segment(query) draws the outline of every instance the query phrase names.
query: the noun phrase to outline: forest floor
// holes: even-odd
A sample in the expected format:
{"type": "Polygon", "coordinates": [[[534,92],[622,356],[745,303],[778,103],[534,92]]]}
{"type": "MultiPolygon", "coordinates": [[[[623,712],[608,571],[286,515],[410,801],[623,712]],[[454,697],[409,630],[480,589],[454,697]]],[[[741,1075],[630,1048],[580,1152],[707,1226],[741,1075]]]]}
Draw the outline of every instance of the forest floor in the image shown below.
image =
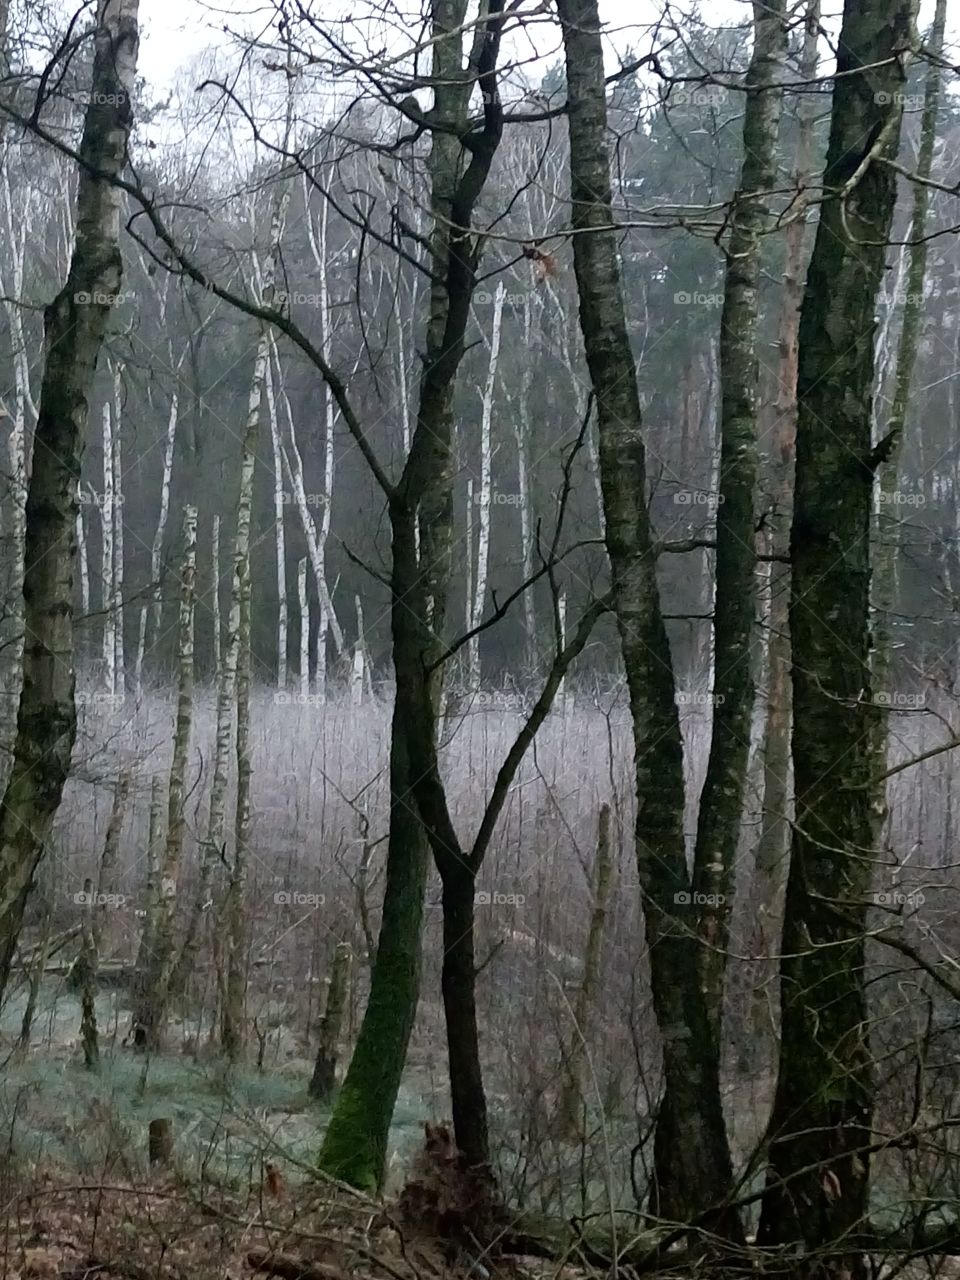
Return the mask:
{"type": "Polygon", "coordinates": [[[532,1258],[452,1255],[449,1246],[402,1226],[386,1205],[326,1184],[299,1185],[294,1191],[267,1178],[245,1198],[221,1193],[202,1196],[172,1180],[139,1183],[106,1180],[79,1181],[49,1167],[31,1179],[13,1180],[8,1172],[0,1184],[3,1211],[0,1220],[0,1278],[6,1280],[195,1280],[200,1276],[230,1280],[272,1274],[290,1280],[422,1280],[426,1277],[486,1277],[575,1280],[588,1274],[583,1267],[532,1258]]]}

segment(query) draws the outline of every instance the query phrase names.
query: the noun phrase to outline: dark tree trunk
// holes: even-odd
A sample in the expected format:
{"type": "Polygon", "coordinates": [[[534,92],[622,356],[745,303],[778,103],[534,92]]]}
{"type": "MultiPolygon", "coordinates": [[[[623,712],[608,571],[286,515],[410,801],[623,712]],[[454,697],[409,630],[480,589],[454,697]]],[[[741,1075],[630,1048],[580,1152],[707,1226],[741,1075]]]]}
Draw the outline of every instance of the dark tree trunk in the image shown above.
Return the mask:
{"type": "Polygon", "coordinates": [[[708,765],[701,796],[694,863],[694,884],[699,934],[703,944],[700,956],[701,979],[714,1034],[719,1045],[722,1027],[724,981],[734,889],[734,878],[747,776],[754,695],[752,642],[755,612],[755,503],[758,473],[757,454],[759,292],[762,239],[768,218],[765,193],[775,186],[782,91],[780,81],[786,50],[785,0],[756,0],[754,7],[754,45],[747,76],[743,130],[744,160],[731,215],[719,349],[720,385],[720,468],[717,530],[712,729],[708,765]]]}
{"type": "Polygon", "coordinates": [[[796,813],[785,912],[781,968],[782,1031],[779,1077],[769,1134],[770,1166],[760,1228],[761,1242],[797,1245],[803,1250],[795,1275],[865,1275],[863,1257],[842,1242],[866,1223],[870,1141],[874,1088],[864,974],[866,914],[881,801],[875,777],[882,771],[876,713],[871,703],[869,594],[872,494],[876,457],[871,448],[875,305],[882,278],[896,191],[896,175],[884,161],[895,156],[899,134],[905,55],[914,37],[912,0],[845,0],[820,219],[800,318],[795,502],[791,539],[791,625],[796,813]]]}
{"type": "Polygon", "coordinates": [[[471,867],[451,859],[443,877],[442,891],[444,956],[442,970],[442,992],[446,1025],[453,1122],[456,1144],[471,1166],[487,1166],[489,1162],[488,1117],[481,1065],[476,1002],[476,977],[474,935],[475,913],[475,875],[471,867]]]}
{"type": "Polygon", "coordinates": [[[333,1096],[335,1090],[339,1040],[341,1032],[346,999],[347,983],[351,954],[349,945],[342,942],[337,944],[331,969],[329,987],[323,1016],[320,1024],[319,1039],[313,1074],[308,1090],[309,1096],[317,1101],[326,1102],[333,1096]]]}
{"type": "Polygon", "coordinates": [[[678,1220],[705,1219],[718,1231],[737,1238],[742,1232],[735,1212],[723,1208],[732,1195],[733,1177],[719,1090],[717,1046],[698,977],[698,942],[690,925],[690,881],[685,858],[683,757],[669,642],[660,606],[646,492],[640,404],[628,334],[612,209],[602,42],[596,0],[559,0],[566,59],[575,263],[583,340],[596,402],[607,549],[633,720],[637,793],[636,850],[650,956],[654,1006],[661,1034],[668,1105],[658,1124],[655,1207],[678,1220]]]}
{"type": "Polygon", "coordinates": [[[503,120],[495,83],[503,0],[493,0],[475,34],[474,51],[466,72],[462,65],[462,34],[467,0],[433,0],[435,118],[451,127],[433,132],[429,165],[431,181],[433,286],[416,427],[401,479],[390,495],[389,511],[392,531],[391,620],[396,689],[391,741],[391,812],[384,908],[368,1003],[357,1044],[319,1157],[323,1170],[365,1189],[378,1187],[383,1177],[387,1138],[418,1002],[423,905],[429,849],[416,798],[417,783],[431,758],[435,765],[436,725],[441,676],[435,664],[442,650],[451,554],[453,502],[451,456],[454,388],[463,353],[478,254],[470,224],[500,138],[503,120]],[[484,86],[484,127],[473,136],[469,153],[457,133],[467,118],[471,94],[478,82],[484,86]]]}
{"type": "Polygon", "coordinates": [[[45,362],[26,508],[25,537],[23,685],[19,705],[12,771],[0,807],[0,998],[6,987],[29,893],[68,777],[76,728],[73,657],[73,579],[76,550],[77,485],[94,375],[112,303],[120,289],[122,268],[119,244],[119,192],[109,181],[125,167],[138,44],[137,0],[102,0],[98,6],[90,100],[86,110],[81,144],[76,237],[67,282],[44,313],[45,362]]]}

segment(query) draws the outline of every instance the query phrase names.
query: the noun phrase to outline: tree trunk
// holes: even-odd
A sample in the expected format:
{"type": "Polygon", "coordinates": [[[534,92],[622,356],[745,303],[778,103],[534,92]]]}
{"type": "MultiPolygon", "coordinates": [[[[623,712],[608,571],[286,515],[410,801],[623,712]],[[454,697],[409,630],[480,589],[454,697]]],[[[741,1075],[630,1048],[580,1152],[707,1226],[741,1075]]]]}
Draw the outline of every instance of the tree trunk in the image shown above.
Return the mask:
{"type": "Polygon", "coordinates": [[[762,1243],[788,1244],[804,1252],[793,1264],[797,1276],[866,1275],[863,1257],[843,1241],[866,1221],[874,1086],[865,987],[865,928],[880,801],[875,777],[883,769],[871,700],[869,584],[873,476],[878,457],[871,449],[876,297],[880,287],[896,192],[896,176],[884,161],[896,156],[905,74],[902,60],[914,37],[912,0],[845,0],[820,216],[800,320],[795,502],[791,539],[791,625],[796,813],[786,900],[781,967],[782,1026],[779,1077],[769,1132],[770,1164],[759,1232],[762,1243]]]}
{"type": "Polygon", "coordinates": [[[491,0],[486,21],[478,26],[469,72],[463,68],[461,31],[466,17],[466,0],[432,0],[434,114],[451,128],[432,132],[429,166],[431,186],[433,283],[416,425],[401,479],[390,495],[389,510],[392,531],[391,622],[396,691],[391,731],[391,808],[383,914],[368,1003],[354,1053],[325,1137],[320,1159],[323,1170],[368,1190],[382,1182],[388,1132],[418,1002],[423,902],[427,870],[427,848],[414,794],[422,773],[422,753],[435,751],[440,680],[431,670],[441,651],[451,559],[452,525],[451,443],[455,379],[463,356],[477,261],[471,228],[473,213],[500,138],[503,120],[495,80],[503,0],[491,0]],[[484,128],[473,134],[469,160],[460,138],[471,94],[479,81],[484,93],[484,128]]]}
{"type": "Polygon", "coordinates": [[[930,189],[924,183],[930,178],[937,128],[942,72],[937,60],[942,56],[946,13],[946,0],[937,0],[933,29],[925,44],[931,57],[926,76],[917,168],[918,181],[913,184],[913,204],[905,295],[902,307],[902,325],[897,349],[894,398],[884,432],[890,442],[890,450],[880,470],[873,573],[874,635],[873,668],[875,697],[889,705],[889,683],[893,674],[891,621],[896,605],[897,589],[899,512],[896,501],[904,430],[913,375],[917,357],[923,313],[928,242],[925,238],[930,189]]]}
{"type": "Polygon", "coordinates": [[[155,640],[160,633],[162,604],[160,579],[163,545],[169,510],[170,492],[179,408],[178,396],[175,392],[171,398],[164,452],[158,520],[151,548],[151,601],[141,606],[137,652],[135,662],[135,685],[138,701],[142,693],[143,670],[148,634],[148,624],[152,621],[152,635],[155,640]]]}
{"type": "Polygon", "coordinates": [[[112,301],[119,292],[122,268],[119,247],[119,193],[109,181],[125,167],[138,43],[137,0],[99,0],[90,99],[86,109],[80,151],[84,164],[79,176],[77,231],[68,279],[44,316],[46,358],[25,518],[24,614],[26,639],[13,766],[0,809],[0,999],[5,989],[29,891],[68,776],[76,726],[73,660],[73,577],[76,554],[77,481],[94,375],[112,301]]]}
{"type": "Polygon", "coordinates": [[[583,1085],[583,1062],[590,1039],[589,1019],[596,1000],[600,976],[602,951],[606,920],[606,913],[613,871],[610,843],[610,805],[602,804],[598,819],[597,845],[593,869],[592,904],[583,962],[583,977],[578,990],[574,1013],[573,1041],[566,1062],[567,1078],[562,1092],[558,1109],[562,1131],[572,1137],[583,1131],[582,1118],[585,1103],[583,1085]]]}
{"type": "MultiPolygon", "coordinates": [[[[193,707],[197,523],[197,509],[187,506],[183,515],[183,556],[181,566],[178,641],[178,699],[168,791],[167,829],[162,858],[156,876],[156,889],[148,898],[148,912],[137,960],[137,1000],[134,1013],[134,1027],[143,1048],[157,1049],[162,1039],[170,981],[175,961],[176,898],[180,875],[186,826],[184,807],[193,707]]],[[[151,858],[154,844],[159,844],[159,825],[151,812],[151,858]]]]}
{"type": "Polygon", "coordinates": [[[319,1102],[328,1102],[335,1090],[338,1050],[346,999],[347,981],[352,951],[347,943],[339,942],[335,949],[324,1013],[320,1024],[318,1045],[313,1074],[308,1090],[310,1097],[319,1102]]]}
{"type": "Polygon", "coordinates": [[[667,1107],[661,1109],[655,1144],[655,1210],[674,1220],[688,1221],[703,1215],[716,1231],[738,1238],[741,1229],[735,1213],[722,1207],[732,1197],[733,1177],[719,1089],[718,1052],[698,974],[698,944],[689,927],[690,880],[685,859],[683,754],[668,638],[660,607],[647,502],[639,396],[628,335],[612,210],[603,55],[597,0],[559,0],[566,61],[575,265],[580,305],[580,322],[597,409],[600,475],[611,576],[634,727],[637,802],[636,848],[650,958],[654,1007],[662,1038],[667,1107]]]}
{"type": "Polygon", "coordinates": [[[221,1044],[228,1061],[235,1062],[242,1056],[245,1040],[245,1020],[247,957],[247,940],[246,891],[251,821],[251,788],[252,766],[249,743],[250,725],[251,654],[250,645],[251,582],[250,559],[248,551],[239,584],[240,598],[240,631],[236,699],[236,754],[237,782],[234,831],[234,852],[224,911],[225,989],[221,1020],[221,1044]]]}
{"type": "Polygon", "coordinates": [[[276,679],[278,691],[285,691],[287,683],[287,652],[288,612],[286,580],[285,517],[285,495],[283,489],[283,469],[278,417],[270,360],[266,368],[266,396],[271,438],[274,486],[274,508],[275,554],[277,593],[277,658],[276,679]]]}
{"type": "Polygon", "coordinates": [[[754,694],[752,641],[755,609],[755,498],[758,478],[757,447],[759,289],[763,235],[768,221],[767,194],[775,185],[782,92],[780,82],[786,51],[785,0],[755,0],[753,52],[746,75],[742,167],[731,215],[719,349],[720,381],[720,466],[716,538],[716,587],[714,609],[714,669],[710,750],[700,802],[693,877],[702,985],[714,1036],[719,1047],[722,1026],[724,981],[737,856],[747,776],[754,694]]]}
{"type": "MultiPolygon", "coordinates": [[[[751,891],[755,905],[751,955],[758,961],[751,996],[752,1034],[747,1035],[750,1047],[771,1039],[768,991],[776,973],[775,953],[781,925],[782,903],[789,854],[791,753],[790,748],[791,713],[788,566],[773,558],[767,567],[763,606],[762,667],[765,673],[765,713],[763,717],[763,808],[751,891]]],[[[793,180],[798,194],[792,207],[795,219],[785,231],[783,296],[778,335],[777,393],[765,434],[772,442],[768,482],[773,495],[773,511],[767,515],[764,544],[767,554],[787,558],[793,499],[793,473],[796,427],[797,346],[800,308],[803,296],[803,263],[816,105],[804,97],[798,111],[798,129],[793,180]]],[[[820,27],[820,0],[808,0],[799,79],[811,82],[817,74],[820,27]]],[[[740,1058],[745,1069],[754,1055],[746,1044],[740,1058]]]]}
{"type": "Polygon", "coordinates": [[[116,625],[114,569],[114,539],[115,533],[114,510],[114,425],[111,405],[108,399],[102,406],[102,463],[103,489],[98,502],[101,526],[101,602],[103,621],[102,646],[103,682],[108,697],[112,699],[116,691],[117,682],[116,663],[116,625]]]}
{"type": "MultiPolygon", "coordinates": [[[[486,597],[493,498],[492,489],[492,422],[501,339],[503,307],[506,290],[501,279],[495,292],[487,378],[482,397],[480,444],[480,485],[474,496],[478,510],[478,539],[475,583],[469,622],[470,630],[477,629],[482,621],[486,597]]],[[[469,689],[475,693],[479,688],[481,675],[480,665],[479,635],[472,636],[469,646],[469,689]]]]}

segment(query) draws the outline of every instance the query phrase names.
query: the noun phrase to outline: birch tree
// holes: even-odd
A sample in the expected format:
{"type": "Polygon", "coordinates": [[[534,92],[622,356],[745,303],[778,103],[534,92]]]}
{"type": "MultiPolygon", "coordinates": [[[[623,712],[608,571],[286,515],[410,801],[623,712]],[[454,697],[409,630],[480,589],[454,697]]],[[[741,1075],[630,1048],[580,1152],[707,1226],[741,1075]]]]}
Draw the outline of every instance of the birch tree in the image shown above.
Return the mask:
{"type": "MultiPolygon", "coordinates": [[[[482,395],[480,442],[480,487],[473,495],[477,505],[478,540],[477,545],[476,576],[467,628],[475,631],[482,621],[486,598],[493,498],[492,485],[492,422],[501,340],[503,312],[506,289],[502,279],[495,290],[489,342],[489,357],[486,381],[482,395]]],[[[479,635],[473,635],[469,647],[469,688],[475,692],[480,685],[479,635]]]]}

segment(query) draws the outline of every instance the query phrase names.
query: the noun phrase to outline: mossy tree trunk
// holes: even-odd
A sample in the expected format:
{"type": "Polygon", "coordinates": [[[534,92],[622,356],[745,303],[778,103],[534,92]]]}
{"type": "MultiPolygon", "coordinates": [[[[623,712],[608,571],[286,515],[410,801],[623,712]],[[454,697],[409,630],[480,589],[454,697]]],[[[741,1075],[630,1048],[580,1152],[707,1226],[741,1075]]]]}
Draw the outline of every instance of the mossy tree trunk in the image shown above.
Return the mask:
{"type": "Polygon", "coordinates": [[[119,192],[110,182],[126,165],[138,44],[138,0],[101,0],[97,7],[91,89],[83,124],[75,242],[67,280],[44,314],[45,361],[25,515],[24,628],[23,677],[11,774],[0,807],[0,998],[5,990],[28,896],[69,772],[76,727],[73,651],[73,597],[80,462],[95,371],[113,300],[120,291],[122,268],[119,241],[119,192]]]}
{"type": "Polygon", "coordinates": [[[453,505],[451,446],[454,384],[462,358],[479,251],[470,224],[501,134],[501,113],[495,81],[502,3],[494,0],[476,31],[471,57],[465,70],[462,43],[467,0],[434,0],[432,5],[434,120],[428,165],[431,188],[433,281],[417,418],[402,476],[388,496],[392,535],[391,624],[396,691],[392,723],[390,768],[391,808],[383,912],[368,1001],[358,1039],[320,1153],[321,1168],[364,1189],[379,1187],[385,1167],[387,1139],[419,997],[423,900],[427,877],[428,847],[414,791],[427,754],[435,754],[440,683],[439,667],[450,571],[453,505]],[[484,124],[468,151],[463,142],[471,94],[481,78],[485,87],[484,124]]]}
{"type": "Polygon", "coordinates": [[[612,207],[603,54],[597,0],[559,0],[566,63],[575,267],[583,341],[596,404],[606,541],[633,722],[637,803],[636,851],[650,957],[654,1007],[662,1039],[667,1109],[661,1109],[655,1146],[656,1182],[654,1208],[682,1221],[705,1215],[713,1228],[736,1238],[741,1233],[736,1214],[722,1207],[732,1197],[733,1177],[719,1089],[717,1047],[699,979],[699,944],[690,924],[690,881],[685,856],[683,755],[670,648],[659,600],[654,549],[648,513],[640,402],[629,340],[612,207]]]}
{"type": "Polygon", "coordinates": [[[843,1240],[864,1223],[868,1205],[870,1139],[874,1089],[865,985],[865,929],[880,802],[875,776],[882,771],[870,674],[870,544],[874,470],[884,451],[871,449],[875,314],[896,195],[896,175],[886,162],[897,154],[906,57],[914,39],[913,0],[845,0],[820,219],[806,284],[799,336],[795,501],[791,538],[791,624],[796,812],[782,942],[781,979],[782,1024],[779,1075],[769,1133],[770,1164],[760,1227],[760,1241],[800,1247],[796,1276],[865,1275],[864,1259],[843,1240]]]}

